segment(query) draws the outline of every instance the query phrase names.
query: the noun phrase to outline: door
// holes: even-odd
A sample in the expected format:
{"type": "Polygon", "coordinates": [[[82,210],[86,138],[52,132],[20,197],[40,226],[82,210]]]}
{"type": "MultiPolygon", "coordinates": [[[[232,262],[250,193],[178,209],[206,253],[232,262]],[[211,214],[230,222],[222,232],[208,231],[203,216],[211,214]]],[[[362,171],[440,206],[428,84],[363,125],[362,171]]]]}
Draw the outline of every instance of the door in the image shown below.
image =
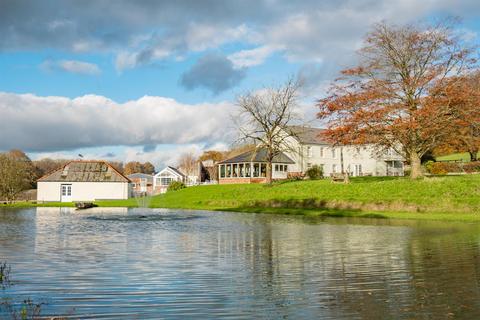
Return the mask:
{"type": "Polygon", "coordinates": [[[62,184],[61,187],[61,202],[71,202],[72,200],[72,185],[70,184],[62,184]]]}

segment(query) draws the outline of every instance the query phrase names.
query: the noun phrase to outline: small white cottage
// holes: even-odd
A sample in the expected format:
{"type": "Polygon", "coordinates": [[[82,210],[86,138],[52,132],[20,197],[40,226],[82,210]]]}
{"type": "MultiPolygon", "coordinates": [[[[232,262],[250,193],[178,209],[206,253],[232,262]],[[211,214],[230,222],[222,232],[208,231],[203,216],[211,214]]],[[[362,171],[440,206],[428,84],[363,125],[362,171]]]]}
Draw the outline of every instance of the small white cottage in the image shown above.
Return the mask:
{"type": "Polygon", "coordinates": [[[185,183],[187,178],[188,177],[175,168],[170,166],[169,165],[154,176],[153,185],[154,193],[158,194],[159,193],[165,193],[167,190],[170,183],[174,181],[177,181],[185,183]]]}
{"type": "Polygon", "coordinates": [[[131,193],[131,181],[126,177],[105,161],[96,161],[76,160],[68,163],[56,170],[40,178],[37,182],[37,201],[42,202],[61,201],[61,202],[84,201],[106,200],[121,199],[128,199],[131,193]]]}

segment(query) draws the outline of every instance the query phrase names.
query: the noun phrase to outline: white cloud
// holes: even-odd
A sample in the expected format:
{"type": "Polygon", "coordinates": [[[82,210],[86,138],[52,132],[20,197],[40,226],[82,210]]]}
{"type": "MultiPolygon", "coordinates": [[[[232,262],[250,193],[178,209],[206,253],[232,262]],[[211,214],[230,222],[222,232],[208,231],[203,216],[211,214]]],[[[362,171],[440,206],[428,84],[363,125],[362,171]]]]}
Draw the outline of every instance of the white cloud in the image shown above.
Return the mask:
{"type": "Polygon", "coordinates": [[[46,60],[39,66],[43,69],[47,71],[52,71],[59,70],[67,72],[76,74],[91,75],[96,75],[101,73],[100,68],[96,64],[92,63],[75,60],[57,60],[59,61],[51,60],[46,60]]]}
{"type": "Polygon", "coordinates": [[[0,127],[0,150],[17,148],[29,151],[55,151],[99,146],[169,144],[215,143],[228,141],[231,133],[230,116],[233,106],[226,102],[214,104],[207,103],[192,105],[182,104],[172,99],[161,97],[147,96],[121,104],[102,96],[88,95],[72,99],[61,97],[42,97],[30,94],[0,93],[0,112],[3,121],[0,127]]]}
{"type": "Polygon", "coordinates": [[[278,50],[273,47],[269,46],[263,46],[252,49],[247,50],[243,50],[233,53],[227,57],[233,62],[235,68],[239,68],[248,67],[259,65],[263,63],[272,53],[278,50]]]}

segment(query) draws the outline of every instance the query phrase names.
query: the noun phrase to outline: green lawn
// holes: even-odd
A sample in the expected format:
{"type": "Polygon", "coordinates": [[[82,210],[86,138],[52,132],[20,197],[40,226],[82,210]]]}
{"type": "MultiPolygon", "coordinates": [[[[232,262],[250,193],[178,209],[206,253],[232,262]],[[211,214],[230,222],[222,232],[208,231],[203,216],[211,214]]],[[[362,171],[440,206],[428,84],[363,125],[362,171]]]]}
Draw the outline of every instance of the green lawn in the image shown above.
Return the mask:
{"type": "MultiPolygon", "coordinates": [[[[330,180],[285,182],[268,186],[259,184],[243,185],[212,185],[191,187],[181,190],[151,197],[145,200],[145,205],[154,208],[173,208],[236,211],[310,215],[317,216],[352,216],[386,218],[428,219],[447,220],[480,221],[480,175],[432,177],[413,181],[407,178],[378,178],[374,177],[352,178],[350,184],[331,183],[330,180]]],[[[127,200],[105,201],[96,202],[99,206],[110,207],[138,207],[140,202],[137,198],[127,200]]],[[[58,206],[66,204],[55,203],[50,205],[58,206]]]]}
{"type": "MultiPolygon", "coordinates": [[[[257,184],[245,185],[214,185],[193,187],[149,198],[146,202],[150,207],[196,209],[295,214],[333,216],[362,216],[367,217],[480,221],[480,175],[436,177],[413,181],[407,178],[353,178],[350,184],[335,184],[327,180],[286,182],[269,186],[257,184]]],[[[107,201],[97,202],[101,206],[138,206],[135,199],[120,201],[107,201]]]]}
{"type": "MultiPolygon", "coordinates": [[[[470,154],[468,153],[454,153],[456,154],[452,154],[443,156],[436,157],[436,160],[439,161],[458,161],[469,162],[470,160],[470,154]]],[[[478,158],[480,158],[480,151],[478,154],[478,158]]]]}

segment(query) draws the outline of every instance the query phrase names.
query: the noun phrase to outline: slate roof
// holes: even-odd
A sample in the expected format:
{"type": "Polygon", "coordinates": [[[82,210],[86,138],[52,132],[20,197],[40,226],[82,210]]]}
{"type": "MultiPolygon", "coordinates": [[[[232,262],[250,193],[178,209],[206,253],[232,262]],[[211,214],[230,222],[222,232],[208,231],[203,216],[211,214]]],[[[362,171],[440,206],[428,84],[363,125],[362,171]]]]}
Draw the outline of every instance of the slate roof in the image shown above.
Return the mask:
{"type": "Polygon", "coordinates": [[[176,168],[171,166],[168,166],[166,167],[172,170],[181,176],[185,177],[186,175],[176,168]]]}
{"type": "Polygon", "coordinates": [[[297,140],[302,144],[314,144],[329,145],[331,144],[324,136],[325,129],[316,128],[299,126],[289,126],[288,128],[297,140]]]}
{"type": "Polygon", "coordinates": [[[134,173],[127,176],[130,180],[137,179],[146,179],[147,181],[147,183],[153,183],[153,176],[149,174],[141,173],[134,173]]]}
{"type": "MultiPolygon", "coordinates": [[[[219,164],[239,163],[244,162],[266,162],[267,149],[260,149],[258,150],[248,151],[236,156],[229,159],[224,160],[218,163],[219,164]]],[[[282,152],[281,152],[273,158],[273,163],[294,164],[295,162],[282,152]]]]}
{"type": "Polygon", "coordinates": [[[178,175],[182,177],[186,177],[186,175],[184,174],[176,168],[171,166],[168,166],[166,167],[157,173],[156,176],[160,175],[162,172],[168,169],[172,171],[178,175]]]}
{"type": "Polygon", "coordinates": [[[130,180],[111,166],[106,161],[96,161],[76,160],[68,163],[56,170],[40,178],[38,181],[43,182],[130,182],[130,180]]]}

